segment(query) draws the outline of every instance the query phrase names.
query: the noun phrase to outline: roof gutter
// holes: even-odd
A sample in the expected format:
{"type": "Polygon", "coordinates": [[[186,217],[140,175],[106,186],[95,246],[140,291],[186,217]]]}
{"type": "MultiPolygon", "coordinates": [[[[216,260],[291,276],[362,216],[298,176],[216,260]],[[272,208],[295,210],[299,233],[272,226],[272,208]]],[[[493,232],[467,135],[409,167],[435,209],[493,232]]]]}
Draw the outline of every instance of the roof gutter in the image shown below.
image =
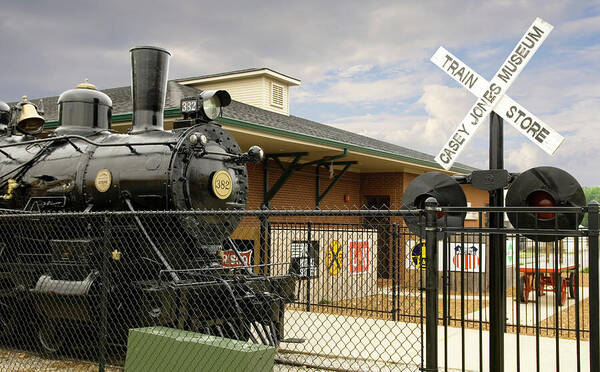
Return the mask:
{"type": "MultiPolygon", "coordinates": [[[[396,160],[418,164],[439,169],[443,171],[437,163],[430,161],[408,157],[383,151],[342,142],[285,130],[262,125],[225,117],[219,117],[216,121],[221,123],[238,127],[277,135],[290,138],[301,140],[318,144],[331,146],[372,155],[380,156],[396,160]]],[[[450,170],[451,172],[466,173],[470,173],[470,170],[454,166],[450,170]]]]}

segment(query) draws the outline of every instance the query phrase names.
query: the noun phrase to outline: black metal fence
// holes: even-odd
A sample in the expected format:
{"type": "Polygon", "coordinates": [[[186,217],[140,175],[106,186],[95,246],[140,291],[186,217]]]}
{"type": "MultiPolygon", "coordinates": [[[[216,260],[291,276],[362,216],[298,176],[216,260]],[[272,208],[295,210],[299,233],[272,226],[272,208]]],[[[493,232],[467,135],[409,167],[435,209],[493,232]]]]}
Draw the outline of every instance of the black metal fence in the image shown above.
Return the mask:
{"type": "Polygon", "coordinates": [[[598,371],[598,337],[598,204],[591,204],[585,208],[431,208],[430,213],[478,213],[479,226],[473,227],[450,226],[445,217],[430,224],[429,228],[438,231],[441,281],[439,287],[442,294],[442,329],[433,349],[443,340],[443,350],[432,364],[447,370],[586,371],[598,371]],[[539,229],[536,224],[527,228],[510,225],[506,219],[505,228],[488,228],[483,223],[490,214],[498,214],[501,221],[506,213],[512,213],[519,217],[529,215],[544,219],[580,221],[580,215],[589,214],[589,229],[573,224],[571,229],[559,228],[557,222],[553,228],[539,229]],[[504,295],[494,302],[505,308],[500,310],[506,320],[499,325],[501,345],[495,345],[501,352],[501,360],[495,359],[490,350],[494,341],[490,313],[493,294],[489,292],[489,284],[493,279],[487,276],[491,264],[502,268],[504,295]],[[501,249],[504,262],[491,262],[487,257],[489,249],[501,249]],[[502,246],[490,247],[490,240],[497,235],[501,237],[502,246]]]}
{"type": "Polygon", "coordinates": [[[550,230],[485,227],[489,214],[516,211],[512,209],[481,208],[429,210],[435,217],[426,224],[426,211],[228,211],[17,214],[12,212],[0,215],[0,370],[88,369],[121,370],[296,370],[308,367],[329,370],[488,370],[491,362],[488,353],[490,297],[488,279],[490,236],[506,235],[506,314],[504,355],[506,370],[595,370],[598,342],[598,312],[598,213],[592,207],[561,210],[556,213],[589,213],[590,229],[550,230]],[[446,218],[437,214],[466,211],[477,215],[466,227],[449,226],[446,218]],[[404,225],[405,215],[419,216],[419,231],[415,234],[404,225]],[[529,239],[539,234],[553,237],[544,243],[529,239]]]}

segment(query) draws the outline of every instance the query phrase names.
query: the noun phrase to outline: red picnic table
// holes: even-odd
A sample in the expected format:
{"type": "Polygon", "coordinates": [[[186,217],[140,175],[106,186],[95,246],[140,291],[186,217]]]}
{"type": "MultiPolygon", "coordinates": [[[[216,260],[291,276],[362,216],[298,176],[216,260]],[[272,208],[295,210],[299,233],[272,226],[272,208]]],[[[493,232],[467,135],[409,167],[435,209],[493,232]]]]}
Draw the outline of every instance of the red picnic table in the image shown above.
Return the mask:
{"type": "Polygon", "coordinates": [[[577,271],[575,265],[560,265],[557,270],[549,262],[548,265],[543,265],[539,268],[533,267],[521,267],[519,271],[523,273],[519,281],[520,293],[519,300],[523,302],[528,302],[530,292],[536,291],[535,280],[536,270],[539,270],[539,287],[537,290],[538,297],[544,295],[544,292],[560,293],[559,303],[560,307],[566,303],[567,287],[569,290],[569,298],[575,298],[576,290],[576,281],[577,271]],[[568,273],[567,277],[562,276],[563,273],[568,273]]]}

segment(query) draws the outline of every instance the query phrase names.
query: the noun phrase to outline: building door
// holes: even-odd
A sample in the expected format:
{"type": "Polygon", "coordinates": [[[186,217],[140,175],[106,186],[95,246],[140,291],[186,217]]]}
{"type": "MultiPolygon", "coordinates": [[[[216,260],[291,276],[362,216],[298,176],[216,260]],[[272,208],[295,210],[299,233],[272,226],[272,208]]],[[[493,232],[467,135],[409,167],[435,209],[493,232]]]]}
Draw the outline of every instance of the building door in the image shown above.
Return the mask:
{"type": "MultiPolygon", "coordinates": [[[[373,229],[377,229],[377,275],[378,279],[387,279],[391,278],[392,266],[392,259],[390,247],[391,245],[391,233],[390,216],[369,216],[364,218],[364,222],[365,228],[373,229]]],[[[378,196],[365,196],[366,200],[366,205],[368,209],[386,210],[390,208],[390,199],[389,195],[378,196]]]]}

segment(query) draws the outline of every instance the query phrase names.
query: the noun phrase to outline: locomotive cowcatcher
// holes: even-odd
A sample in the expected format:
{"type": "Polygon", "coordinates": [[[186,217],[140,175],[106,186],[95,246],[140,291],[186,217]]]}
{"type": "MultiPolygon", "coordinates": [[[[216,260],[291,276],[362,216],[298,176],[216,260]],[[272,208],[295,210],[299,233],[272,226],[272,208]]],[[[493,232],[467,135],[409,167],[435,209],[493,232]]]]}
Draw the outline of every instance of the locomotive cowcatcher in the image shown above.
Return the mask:
{"type": "Polygon", "coordinates": [[[87,82],[62,94],[58,99],[59,127],[46,138],[42,133],[43,119],[37,112],[41,110],[26,99],[11,108],[0,102],[0,189],[4,194],[0,198],[0,325],[0,335],[5,342],[35,341],[45,352],[57,352],[82,342],[80,335],[94,344],[103,336],[111,344],[126,345],[128,328],[161,325],[232,338],[276,345],[283,339],[283,316],[285,304],[294,300],[296,274],[268,277],[256,275],[249,267],[233,269],[220,267],[223,245],[226,241],[239,257],[239,252],[230,237],[242,218],[238,211],[245,208],[248,196],[247,162],[259,162],[263,151],[255,145],[244,154],[231,135],[214,120],[232,100],[226,91],[206,91],[181,99],[182,119],[175,121],[174,130],[164,130],[163,120],[170,52],[156,47],[131,48],[133,121],[129,134],[111,132],[112,100],[87,82]]]}

